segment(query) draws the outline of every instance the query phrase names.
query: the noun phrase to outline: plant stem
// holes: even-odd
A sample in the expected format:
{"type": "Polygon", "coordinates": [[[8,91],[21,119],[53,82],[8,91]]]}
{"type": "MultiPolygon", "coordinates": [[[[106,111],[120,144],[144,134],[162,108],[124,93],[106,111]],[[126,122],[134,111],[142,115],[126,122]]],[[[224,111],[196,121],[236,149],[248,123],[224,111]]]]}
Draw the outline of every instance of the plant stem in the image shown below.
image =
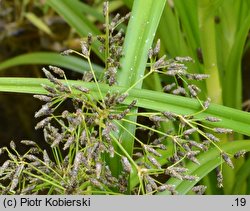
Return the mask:
{"type": "Polygon", "coordinates": [[[222,89],[219,76],[219,71],[217,63],[216,46],[216,41],[215,28],[213,10],[212,4],[210,0],[201,0],[199,1],[198,2],[198,11],[199,23],[200,37],[203,57],[204,63],[204,71],[205,73],[210,75],[210,77],[206,80],[207,90],[207,94],[211,99],[213,103],[222,104],[222,89]]]}

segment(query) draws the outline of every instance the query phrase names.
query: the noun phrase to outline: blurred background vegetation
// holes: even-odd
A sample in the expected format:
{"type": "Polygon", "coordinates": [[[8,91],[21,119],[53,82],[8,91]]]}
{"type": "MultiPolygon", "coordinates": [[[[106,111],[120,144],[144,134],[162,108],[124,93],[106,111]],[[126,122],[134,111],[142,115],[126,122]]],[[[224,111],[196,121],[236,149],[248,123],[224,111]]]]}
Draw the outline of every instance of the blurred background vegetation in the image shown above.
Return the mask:
{"type": "MultiPolygon", "coordinates": [[[[250,24],[250,0],[189,0],[169,0],[165,6],[156,36],[161,39],[162,45],[161,54],[167,54],[169,58],[177,56],[191,56],[196,62],[190,65],[190,70],[194,72],[207,73],[211,75],[210,79],[204,84],[199,84],[207,90],[203,97],[210,96],[215,103],[246,110],[250,109],[250,47],[250,36],[249,32],[250,24]]],[[[1,0],[0,5],[0,77],[43,77],[41,67],[54,63],[66,68],[66,74],[69,79],[81,79],[81,68],[75,66],[78,60],[70,59],[66,64],[61,62],[59,57],[55,55],[66,49],[80,50],[79,40],[85,38],[90,31],[94,35],[101,35],[103,19],[102,14],[103,0],[74,0],[70,1],[64,0],[59,1],[49,0],[15,0],[7,1],[1,0]],[[17,57],[26,53],[27,57],[17,57]],[[37,51],[41,54],[33,54],[37,51]],[[48,54],[52,51],[56,54],[48,54]]],[[[1,146],[8,145],[10,140],[32,139],[38,141],[42,139],[42,133],[33,129],[36,123],[34,112],[42,105],[30,95],[7,93],[0,92],[0,134],[1,146]]],[[[133,0],[115,0],[110,2],[110,9],[113,15],[117,13],[126,14],[132,8],[133,0]]],[[[92,59],[94,63],[101,66],[103,65],[101,56],[96,52],[92,59]]],[[[144,86],[151,89],[150,84],[145,82],[144,86]]]]}
{"type": "MultiPolygon", "coordinates": [[[[37,52],[57,52],[59,55],[63,50],[70,49],[80,50],[79,42],[82,37],[54,10],[42,0],[15,0],[11,1],[0,1],[0,64],[19,55],[37,52]]],[[[0,93],[0,116],[1,120],[0,127],[0,134],[1,146],[8,144],[10,140],[32,139],[37,140],[42,139],[40,131],[34,131],[35,121],[33,117],[36,110],[42,105],[30,95],[7,93],[0,93]]],[[[50,64],[41,60],[44,65],[40,64],[38,55],[35,62],[29,58],[23,61],[24,65],[15,65],[15,62],[9,62],[10,67],[6,68],[2,65],[0,68],[0,76],[11,77],[43,77],[41,69],[46,64],[50,64]],[[34,64],[29,64],[33,62],[34,64]]],[[[103,1],[85,0],[87,1],[78,1],[87,8],[81,15],[86,19],[98,30],[102,27],[102,11],[103,1]],[[98,20],[95,16],[95,13],[99,18],[98,20]],[[90,10],[86,13],[89,8],[90,10]]],[[[122,1],[117,1],[111,4],[111,10],[123,13],[129,10],[122,1]]],[[[77,79],[81,78],[81,74],[66,69],[68,78],[73,79],[77,79]]],[[[96,63],[101,62],[96,55],[93,59],[96,63]]]]}

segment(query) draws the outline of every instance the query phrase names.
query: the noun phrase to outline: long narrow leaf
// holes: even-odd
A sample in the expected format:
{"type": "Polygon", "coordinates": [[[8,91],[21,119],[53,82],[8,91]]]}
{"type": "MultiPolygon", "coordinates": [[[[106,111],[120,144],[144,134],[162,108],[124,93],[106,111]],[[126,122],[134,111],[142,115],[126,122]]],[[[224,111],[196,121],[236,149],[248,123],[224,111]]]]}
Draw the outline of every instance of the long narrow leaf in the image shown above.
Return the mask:
{"type": "MultiPolygon", "coordinates": [[[[148,57],[148,52],[153,42],[155,35],[160,19],[166,0],[160,0],[156,1],[152,0],[138,0],[133,2],[131,17],[127,29],[124,46],[124,57],[121,62],[122,69],[119,73],[118,78],[118,84],[127,88],[134,85],[139,79],[143,77],[148,57]]],[[[135,134],[136,127],[137,126],[125,123],[121,124],[129,131],[126,132],[120,128],[120,132],[119,136],[126,140],[123,142],[123,146],[128,153],[132,155],[134,144],[134,139],[129,133],[135,134]]],[[[136,121],[136,116],[131,116],[127,118],[132,121],[136,121]]],[[[116,168],[118,162],[120,162],[117,158],[112,165],[116,168]]],[[[137,88],[141,88],[142,84],[142,81],[136,85],[137,88]]],[[[138,109],[133,109],[132,112],[136,113],[138,109]]]]}
{"type": "Polygon", "coordinates": [[[43,31],[49,35],[52,36],[54,36],[52,32],[48,26],[38,17],[33,13],[27,12],[26,14],[25,12],[25,17],[34,25],[39,29],[42,31],[43,31]]]}
{"type": "MultiPolygon", "coordinates": [[[[122,69],[118,76],[118,81],[119,85],[127,87],[131,86],[142,77],[143,77],[146,66],[147,59],[148,55],[148,51],[152,44],[156,31],[166,0],[160,0],[156,1],[150,0],[139,0],[134,2],[131,16],[127,30],[124,47],[124,58],[122,61],[122,69]],[[143,10],[140,9],[143,8],[143,10]]],[[[133,141],[131,136],[127,136],[125,149],[131,154],[132,153],[133,141]]],[[[130,132],[134,133],[136,126],[126,125],[126,127],[130,132]]],[[[143,82],[136,84],[136,87],[140,88],[143,82]]],[[[131,120],[135,121],[135,117],[131,117],[130,121],[131,120]]]]}
{"type": "MultiPolygon", "coordinates": [[[[134,2],[133,8],[125,39],[125,43],[124,52],[125,55],[122,61],[122,70],[119,74],[118,80],[120,85],[128,87],[132,85],[141,78],[144,74],[145,69],[148,55],[148,51],[152,44],[155,34],[166,0],[160,0],[156,1],[150,0],[139,0],[134,2]],[[143,8],[143,10],[140,9],[143,8]]],[[[141,87],[141,83],[137,83],[137,87],[141,87]]]]}
{"type": "Polygon", "coordinates": [[[232,195],[233,194],[238,195],[236,194],[241,194],[242,186],[243,188],[244,184],[249,176],[250,174],[250,167],[249,169],[250,163],[250,158],[247,158],[246,162],[245,162],[237,172],[236,175],[237,181],[236,179],[233,187],[232,195]]]}
{"type": "MultiPolygon", "coordinates": [[[[128,105],[132,100],[137,99],[138,101],[137,106],[157,111],[167,111],[174,112],[180,114],[192,114],[200,111],[201,107],[199,103],[194,99],[192,99],[154,91],[142,89],[134,89],[130,91],[128,98],[123,102],[128,105]]],[[[233,129],[234,131],[245,135],[250,136],[250,132],[249,128],[250,122],[250,113],[227,107],[221,105],[211,104],[209,108],[203,112],[198,114],[196,118],[203,118],[207,116],[214,116],[221,119],[223,121],[214,123],[212,124],[220,127],[224,127],[233,129]]],[[[40,85],[49,83],[47,79],[29,78],[0,77],[0,91],[3,92],[29,93],[32,94],[42,94],[46,93],[44,89],[40,85]]],[[[99,97],[98,91],[94,83],[87,83],[80,81],[73,81],[69,80],[68,83],[71,84],[81,85],[89,88],[95,97],[99,97]]],[[[109,91],[118,91],[121,93],[127,89],[124,87],[116,86],[110,87],[105,84],[99,84],[101,90],[104,94],[109,91]]]]}
{"type": "MultiPolygon", "coordinates": [[[[85,37],[90,33],[94,35],[98,35],[101,34],[101,33],[93,23],[89,21],[86,15],[82,13],[82,9],[83,8],[79,7],[79,2],[75,0],[70,1],[66,0],[60,0],[60,4],[56,1],[52,0],[48,0],[45,2],[64,18],[67,22],[69,24],[74,28],[81,37],[85,37]]],[[[94,44],[93,42],[93,51],[102,59],[103,59],[103,55],[99,52],[98,47],[95,42],[94,44]]]]}
{"type": "MultiPolygon", "coordinates": [[[[73,71],[81,73],[89,69],[89,64],[85,61],[82,59],[72,56],[64,56],[57,54],[59,53],[43,52],[34,52],[36,53],[31,53],[20,55],[16,57],[12,58],[1,63],[0,64],[0,71],[11,67],[22,65],[40,64],[47,65],[55,65],[61,67],[67,68],[73,71]]],[[[100,73],[104,70],[99,66],[92,63],[94,69],[98,75],[100,73]]]]}
{"type": "Polygon", "coordinates": [[[248,34],[250,27],[250,15],[248,15],[245,20],[241,25],[241,27],[238,33],[233,46],[229,56],[229,59],[227,65],[227,76],[225,81],[224,92],[224,97],[225,105],[237,108],[241,108],[242,97],[241,96],[242,91],[241,74],[241,59],[243,54],[245,41],[248,35],[248,34]],[[233,87],[232,88],[232,83],[234,83],[233,87]]]}
{"type": "MultiPolygon", "coordinates": [[[[200,162],[200,165],[195,164],[191,162],[186,165],[187,166],[185,167],[189,169],[189,174],[198,176],[200,181],[200,179],[201,179],[218,166],[224,161],[220,158],[220,153],[217,148],[213,148],[203,153],[199,156],[197,157],[200,162]]],[[[220,146],[222,150],[223,150],[229,153],[234,154],[239,151],[243,149],[247,151],[250,151],[250,144],[249,140],[245,140],[243,141],[238,141],[227,143],[224,144],[220,146]]],[[[174,185],[178,194],[185,194],[199,181],[183,181],[176,179],[171,178],[167,183],[168,184],[174,185]]],[[[163,195],[168,194],[170,193],[166,191],[166,192],[159,193],[159,195],[163,195]]]]}

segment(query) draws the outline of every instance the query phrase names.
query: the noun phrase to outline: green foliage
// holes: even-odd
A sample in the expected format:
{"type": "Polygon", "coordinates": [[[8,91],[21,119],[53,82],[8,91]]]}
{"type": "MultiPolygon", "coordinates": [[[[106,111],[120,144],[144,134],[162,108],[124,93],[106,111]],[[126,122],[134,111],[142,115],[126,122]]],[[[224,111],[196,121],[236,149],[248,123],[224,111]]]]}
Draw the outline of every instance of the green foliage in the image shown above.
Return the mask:
{"type": "MultiPolygon", "coordinates": [[[[138,99],[137,105],[140,107],[161,112],[168,110],[168,111],[185,115],[195,113],[201,108],[200,103],[194,99],[191,99],[160,92],[143,89],[135,89],[130,90],[130,94],[124,102],[127,106],[133,99],[138,99]]],[[[211,104],[208,109],[201,113],[197,114],[197,118],[203,118],[207,116],[213,116],[222,120],[215,123],[209,123],[220,127],[226,126],[225,127],[233,129],[234,131],[245,135],[250,136],[249,128],[250,120],[250,114],[239,110],[215,104],[211,104]]],[[[46,79],[28,78],[23,78],[11,77],[7,78],[3,77],[0,80],[0,90],[6,92],[28,93],[31,94],[46,94],[45,90],[41,86],[41,84],[50,84],[46,79]]],[[[80,81],[68,80],[69,84],[83,85],[85,87],[91,90],[96,97],[98,97],[98,90],[94,84],[80,81]]],[[[109,90],[112,92],[117,91],[121,92],[127,90],[123,87],[117,86],[110,87],[104,84],[98,84],[104,96],[109,90]]]]}
{"type": "MultiPolygon", "coordinates": [[[[73,56],[63,57],[64,56],[57,54],[59,53],[43,52],[34,52],[36,53],[32,53],[21,55],[0,63],[0,71],[10,67],[24,65],[33,64],[54,65],[62,67],[71,69],[73,71],[77,72],[82,73],[88,69],[89,67],[88,63],[84,61],[83,60],[73,56]]],[[[97,75],[101,73],[102,72],[102,68],[100,66],[93,64],[93,67],[97,75]]]]}
{"type": "MultiPolygon", "coordinates": [[[[10,160],[1,167],[1,179],[9,184],[3,193],[28,193],[45,191],[49,194],[177,194],[202,194],[206,189],[204,185],[208,185],[207,193],[218,194],[206,181],[213,180],[212,176],[203,180],[213,170],[217,167],[217,182],[226,194],[238,194],[248,192],[238,187],[246,185],[250,172],[244,171],[250,160],[231,160],[236,153],[250,151],[250,145],[247,140],[241,140],[243,135],[249,136],[250,114],[239,110],[241,106],[241,59],[243,54],[245,40],[250,27],[249,4],[245,1],[207,1],[190,1],[176,0],[168,2],[164,0],[155,1],[151,0],[123,1],[126,5],[132,8],[130,21],[126,29],[124,45],[121,28],[125,29],[121,22],[129,17],[112,19],[107,10],[108,4],[104,6],[104,19],[99,8],[94,9],[76,0],[71,2],[62,0],[58,3],[48,0],[47,4],[69,23],[81,37],[86,37],[81,42],[82,52],[70,50],[63,52],[76,54],[82,58],[39,52],[19,56],[1,63],[0,70],[18,65],[31,64],[49,64],[67,68],[84,74],[84,81],[68,80],[62,70],[50,66],[51,71],[59,72],[63,79],[58,79],[44,68],[44,72],[48,79],[26,78],[0,78],[0,91],[22,93],[39,94],[38,98],[49,100],[34,116],[46,115],[45,119],[38,123],[37,128],[43,128],[45,139],[51,147],[52,157],[47,156],[47,152],[41,149],[36,144],[22,156],[17,151],[13,141],[9,148],[5,147],[0,151],[7,154],[10,160]],[[104,67],[92,63],[89,55],[92,51],[103,61],[104,67]],[[66,101],[71,103],[74,110],[67,112],[60,112],[60,108],[66,101]],[[93,20],[104,21],[106,27],[103,34],[94,24],[93,20]],[[161,50],[159,41],[151,48],[155,35],[161,38],[161,50]],[[155,175],[167,175],[168,179],[161,180],[155,175]],[[34,189],[31,182],[34,178],[39,182],[34,189]],[[228,171],[223,162],[236,169],[228,171]],[[138,136],[139,131],[147,131],[143,137],[138,136]],[[162,56],[166,51],[171,59],[162,56]],[[209,104],[207,96],[211,97],[213,103],[209,104]],[[10,175],[14,175],[14,181],[9,181],[10,175]],[[140,117],[151,126],[139,121],[140,117]],[[122,44],[124,56],[120,57],[122,44]],[[196,61],[187,63],[191,57],[196,61]],[[81,139],[83,132],[87,138],[81,139]],[[85,166],[78,165],[81,160],[85,166]],[[226,175],[223,183],[222,173],[226,175]]],[[[110,6],[114,8],[122,4],[110,2],[110,6]]]]}

